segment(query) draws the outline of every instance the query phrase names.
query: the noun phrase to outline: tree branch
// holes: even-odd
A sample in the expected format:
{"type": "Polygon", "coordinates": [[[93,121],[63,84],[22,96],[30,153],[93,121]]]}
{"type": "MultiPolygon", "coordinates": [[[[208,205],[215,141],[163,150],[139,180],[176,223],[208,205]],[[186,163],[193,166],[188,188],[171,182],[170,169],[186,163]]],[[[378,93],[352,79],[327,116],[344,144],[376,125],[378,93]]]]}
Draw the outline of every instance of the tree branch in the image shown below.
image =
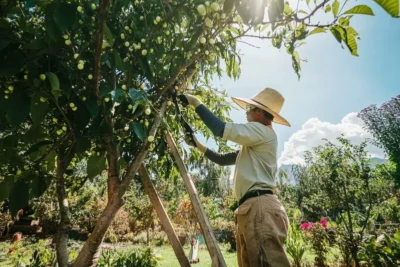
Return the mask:
{"type": "Polygon", "coordinates": [[[272,39],[273,37],[268,36],[264,36],[250,35],[243,35],[240,37],[249,37],[253,38],[266,39],[272,39]]]}
{"type": "Polygon", "coordinates": [[[246,44],[252,47],[256,48],[260,48],[260,47],[253,45],[247,42],[238,40],[237,42],[246,44]]]}
{"type": "Polygon", "coordinates": [[[293,18],[296,22],[303,22],[308,19],[312,17],[320,8],[325,7],[323,6],[331,0],[324,0],[324,1],[315,7],[310,14],[303,18],[298,18],[296,13],[293,18]]]}
{"type": "MultiPolygon", "coordinates": [[[[142,164],[148,153],[149,143],[146,138],[139,153],[135,155],[134,159],[128,168],[124,177],[118,189],[118,197],[122,197],[130,184],[130,183],[142,164]]],[[[155,136],[166,111],[168,99],[165,98],[161,106],[159,113],[155,116],[154,122],[148,136],[155,136]]]]}
{"type": "Polygon", "coordinates": [[[95,94],[99,106],[103,104],[102,103],[100,96],[99,84],[100,80],[100,71],[101,67],[100,63],[102,48],[103,41],[104,29],[106,18],[106,16],[105,11],[109,3],[109,0],[105,0],[101,1],[98,13],[99,23],[98,25],[97,40],[95,55],[94,64],[95,62],[94,71],[95,94]]]}

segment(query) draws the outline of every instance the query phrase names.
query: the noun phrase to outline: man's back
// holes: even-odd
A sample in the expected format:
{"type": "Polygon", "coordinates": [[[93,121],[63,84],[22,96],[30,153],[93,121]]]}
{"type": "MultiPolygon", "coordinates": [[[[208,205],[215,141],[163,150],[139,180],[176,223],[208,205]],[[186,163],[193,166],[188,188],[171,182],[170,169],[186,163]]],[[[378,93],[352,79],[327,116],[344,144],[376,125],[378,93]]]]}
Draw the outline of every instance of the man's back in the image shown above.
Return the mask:
{"type": "Polygon", "coordinates": [[[241,148],[236,160],[236,164],[234,176],[234,190],[238,201],[247,192],[253,190],[275,189],[276,185],[277,159],[277,136],[272,128],[257,122],[250,122],[245,124],[239,124],[227,123],[225,129],[224,138],[242,144],[241,148]]]}

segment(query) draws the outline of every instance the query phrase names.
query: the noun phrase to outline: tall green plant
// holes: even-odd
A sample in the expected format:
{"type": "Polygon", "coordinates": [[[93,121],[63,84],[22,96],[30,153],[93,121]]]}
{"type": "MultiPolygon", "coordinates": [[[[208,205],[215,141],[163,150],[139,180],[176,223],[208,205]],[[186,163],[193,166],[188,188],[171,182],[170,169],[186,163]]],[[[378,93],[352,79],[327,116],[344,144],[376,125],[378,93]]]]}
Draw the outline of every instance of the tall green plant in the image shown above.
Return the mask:
{"type": "Polygon", "coordinates": [[[292,257],[293,261],[294,267],[302,267],[303,265],[303,259],[308,247],[304,239],[301,231],[296,223],[291,223],[289,232],[288,237],[285,242],[286,250],[287,253],[292,257]]]}

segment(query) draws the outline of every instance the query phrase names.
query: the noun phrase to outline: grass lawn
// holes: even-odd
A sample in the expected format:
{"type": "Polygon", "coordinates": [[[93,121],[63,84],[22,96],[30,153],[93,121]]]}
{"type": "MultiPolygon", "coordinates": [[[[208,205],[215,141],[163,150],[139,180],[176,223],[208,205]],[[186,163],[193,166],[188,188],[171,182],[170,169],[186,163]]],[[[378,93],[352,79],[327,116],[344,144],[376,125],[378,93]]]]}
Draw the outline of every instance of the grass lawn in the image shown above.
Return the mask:
{"type": "MultiPolygon", "coordinates": [[[[178,261],[171,246],[165,246],[161,247],[155,247],[156,252],[160,254],[163,258],[163,260],[158,262],[160,267],[171,267],[180,266],[178,261]]],[[[200,267],[207,267],[211,266],[211,259],[207,249],[203,244],[199,248],[198,257],[200,260],[200,262],[196,264],[193,264],[193,266],[200,267]]],[[[228,252],[224,245],[220,245],[221,250],[226,263],[228,267],[238,267],[237,261],[236,254],[235,252],[228,252]]],[[[190,246],[185,246],[184,249],[187,256],[190,250],[190,246]]]]}

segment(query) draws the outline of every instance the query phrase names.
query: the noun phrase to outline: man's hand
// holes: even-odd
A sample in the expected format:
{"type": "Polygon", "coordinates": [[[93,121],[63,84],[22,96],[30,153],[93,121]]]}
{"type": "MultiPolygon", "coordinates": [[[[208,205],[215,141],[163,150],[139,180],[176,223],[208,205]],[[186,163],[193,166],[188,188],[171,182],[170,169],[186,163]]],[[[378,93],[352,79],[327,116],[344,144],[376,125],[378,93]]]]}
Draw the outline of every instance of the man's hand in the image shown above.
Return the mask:
{"type": "Polygon", "coordinates": [[[184,100],[186,100],[186,105],[187,104],[194,106],[194,108],[197,108],[202,102],[195,96],[188,94],[181,94],[183,95],[179,95],[178,98],[181,99],[182,102],[185,102],[184,100]]]}
{"type": "Polygon", "coordinates": [[[195,147],[204,154],[207,149],[207,148],[199,142],[195,136],[193,134],[193,138],[195,142],[195,145],[190,139],[190,137],[191,136],[187,135],[185,137],[185,142],[190,146],[195,147]]]}

